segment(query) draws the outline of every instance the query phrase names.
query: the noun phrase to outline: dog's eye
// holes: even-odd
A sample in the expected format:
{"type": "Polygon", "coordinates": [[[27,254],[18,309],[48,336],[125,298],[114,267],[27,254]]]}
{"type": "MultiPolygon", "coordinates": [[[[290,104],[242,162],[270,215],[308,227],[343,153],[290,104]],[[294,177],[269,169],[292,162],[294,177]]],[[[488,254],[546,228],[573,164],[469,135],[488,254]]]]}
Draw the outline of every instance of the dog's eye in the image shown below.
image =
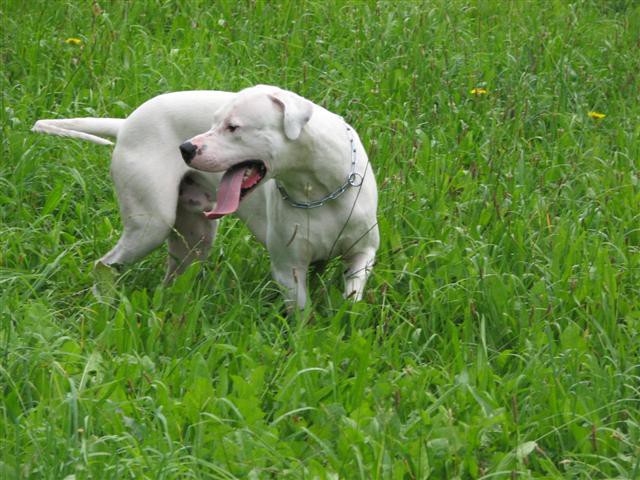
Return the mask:
{"type": "Polygon", "coordinates": [[[233,133],[234,132],[240,127],[238,125],[234,125],[230,124],[227,126],[227,130],[233,133]]]}

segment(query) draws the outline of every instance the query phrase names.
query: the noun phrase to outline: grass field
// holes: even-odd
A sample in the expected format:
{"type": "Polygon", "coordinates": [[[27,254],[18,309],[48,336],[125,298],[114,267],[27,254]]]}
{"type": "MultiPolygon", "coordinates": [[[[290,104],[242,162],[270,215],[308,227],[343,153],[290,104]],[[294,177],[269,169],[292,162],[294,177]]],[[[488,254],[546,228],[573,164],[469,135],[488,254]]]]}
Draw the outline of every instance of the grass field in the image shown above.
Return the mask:
{"type": "Polygon", "coordinates": [[[1,6],[2,157],[0,161],[0,477],[45,479],[306,478],[313,479],[640,478],[640,54],[640,3],[631,0],[397,1],[384,2],[296,1],[85,1],[4,0],[1,6]],[[238,90],[259,82],[287,87],[343,116],[361,133],[379,180],[381,248],[363,303],[343,302],[340,266],[331,264],[312,293],[313,307],[293,318],[282,317],[283,302],[270,278],[267,253],[235,218],[226,218],[208,262],[193,267],[171,287],[163,288],[164,248],[122,272],[117,301],[100,304],[92,294],[92,262],[113,247],[122,229],[109,175],[110,148],[28,132],[36,118],[126,115],[148,98],[169,91],[196,89],[238,90]]]}

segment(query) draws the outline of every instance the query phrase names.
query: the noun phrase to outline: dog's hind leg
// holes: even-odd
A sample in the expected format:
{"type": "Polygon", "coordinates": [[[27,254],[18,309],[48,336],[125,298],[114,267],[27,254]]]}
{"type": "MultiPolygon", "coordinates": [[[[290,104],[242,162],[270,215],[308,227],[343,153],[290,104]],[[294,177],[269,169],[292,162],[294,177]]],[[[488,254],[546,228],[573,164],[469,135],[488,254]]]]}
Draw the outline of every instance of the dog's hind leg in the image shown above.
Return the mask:
{"type": "Polygon", "coordinates": [[[133,263],[146,255],[163,243],[170,233],[172,226],[170,223],[160,217],[146,214],[140,214],[140,217],[130,217],[123,219],[124,227],[123,233],[115,246],[108,253],[97,261],[108,266],[121,265],[133,263]]]}
{"type": "Polygon", "coordinates": [[[123,217],[124,230],[117,244],[105,255],[95,262],[93,270],[94,285],[93,290],[95,296],[102,301],[115,297],[116,271],[110,267],[132,263],[143,257],[162,243],[168,237],[172,225],[165,219],[142,212],[139,216],[123,217]]]}
{"type": "Polygon", "coordinates": [[[207,258],[216,233],[218,222],[207,219],[201,211],[195,212],[187,210],[183,205],[179,204],[174,228],[168,239],[168,259],[167,272],[164,280],[167,284],[186,270],[188,266],[197,260],[201,261],[207,258]]]}
{"type": "Polygon", "coordinates": [[[355,301],[361,300],[363,295],[365,284],[374,264],[375,256],[375,249],[369,249],[364,251],[350,255],[345,261],[347,268],[344,275],[345,281],[345,298],[349,298],[355,301]]]}
{"type": "Polygon", "coordinates": [[[119,203],[123,229],[122,235],[115,247],[98,261],[107,266],[133,263],[146,255],[165,241],[175,224],[178,199],[178,188],[183,172],[171,164],[164,164],[162,171],[149,164],[162,156],[163,152],[156,150],[155,154],[123,147],[119,143],[114,151],[111,170],[119,203]]]}
{"type": "Polygon", "coordinates": [[[205,260],[215,237],[218,222],[207,219],[202,212],[211,210],[213,194],[211,188],[194,176],[188,174],[182,180],[179,187],[178,203],[174,228],[168,238],[168,262],[165,283],[168,283],[186,270],[191,263],[196,260],[205,260]]]}

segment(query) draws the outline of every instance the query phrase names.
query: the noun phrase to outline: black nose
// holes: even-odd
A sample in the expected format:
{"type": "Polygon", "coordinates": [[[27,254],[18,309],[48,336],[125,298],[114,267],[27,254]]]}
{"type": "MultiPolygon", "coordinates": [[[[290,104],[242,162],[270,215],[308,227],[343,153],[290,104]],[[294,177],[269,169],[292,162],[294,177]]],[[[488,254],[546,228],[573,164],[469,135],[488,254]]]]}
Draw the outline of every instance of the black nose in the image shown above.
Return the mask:
{"type": "Polygon", "coordinates": [[[196,153],[197,147],[189,142],[185,142],[179,146],[180,151],[183,158],[186,163],[190,164],[196,153]]]}

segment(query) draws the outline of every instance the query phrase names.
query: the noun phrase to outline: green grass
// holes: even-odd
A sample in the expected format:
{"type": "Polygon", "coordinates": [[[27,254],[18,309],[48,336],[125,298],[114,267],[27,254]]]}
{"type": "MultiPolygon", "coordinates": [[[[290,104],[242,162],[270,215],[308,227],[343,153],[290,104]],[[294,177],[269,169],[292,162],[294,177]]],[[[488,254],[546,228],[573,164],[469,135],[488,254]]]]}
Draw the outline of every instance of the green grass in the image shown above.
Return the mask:
{"type": "Polygon", "coordinates": [[[640,478],[640,79],[640,6],[636,1],[562,0],[385,2],[139,1],[101,2],[6,0],[1,7],[2,156],[0,166],[0,477],[60,479],[287,478],[401,479],[488,478],[640,478]],[[379,178],[382,248],[363,303],[342,302],[340,268],[332,264],[312,293],[313,307],[295,319],[281,316],[283,303],[270,279],[267,254],[235,219],[226,219],[208,263],[194,266],[170,288],[161,288],[165,253],[161,250],[123,272],[115,304],[101,304],[91,295],[91,263],[114,246],[121,227],[109,175],[109,149],[73,140],[35,135],[28,130],[38,117],[125,116],[146,99],[162,92],[191,89],[237,90],[259,82],[287,87],[342,115],[359,130],[379,178]],[[603,120],[589,118],[590,110],[607,114],[603,120]],[[69,36],[81,39],[81,46],[64,43],[69,36]],[[474,87],[487,88],[487,95],[470,94],[474,87]]]}

